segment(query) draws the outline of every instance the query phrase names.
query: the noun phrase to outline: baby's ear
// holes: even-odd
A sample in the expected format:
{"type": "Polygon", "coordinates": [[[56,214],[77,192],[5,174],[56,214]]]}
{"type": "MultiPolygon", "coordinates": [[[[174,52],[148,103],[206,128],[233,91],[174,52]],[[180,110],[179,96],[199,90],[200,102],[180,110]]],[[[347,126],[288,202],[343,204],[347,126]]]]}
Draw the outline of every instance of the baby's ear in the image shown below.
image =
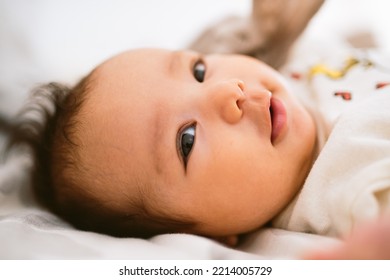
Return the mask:
{"type": "Polygon", "coordinates": [[[238,236],[236,235],[231,235],[227,236],[213,237],[211,238],[230,247],[236,247],[236,246],[238,242],[238,236]]]}

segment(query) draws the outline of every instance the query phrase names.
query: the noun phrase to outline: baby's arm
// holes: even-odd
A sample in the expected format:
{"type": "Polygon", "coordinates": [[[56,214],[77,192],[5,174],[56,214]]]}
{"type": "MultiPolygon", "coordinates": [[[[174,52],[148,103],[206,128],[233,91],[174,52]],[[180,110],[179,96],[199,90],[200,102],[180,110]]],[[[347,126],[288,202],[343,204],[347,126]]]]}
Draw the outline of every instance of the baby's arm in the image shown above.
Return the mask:
{"type": "Polygon", "coordinates": [[[307,253],[304,257],[306,259],[327,260],[325,259],[364,259],[369,260],[390,259],[390,216],[382,216],[380,219],[363,224],[357,228],[351,235],[345,238],[345,242],[332,248],[318,249],[307,253]]]}
{"type": "Polygon", "coordinates": [[[189,46],[190,49],[204,53],[233,53],[249,55],[257,58],[276,68],[283,65],[287,57],[290,47],[306,27],[310,20],[321,6],[325,0],[253,0],[252,10],[252,14],[246,18],[234,17],[227,18],[206,30],[189,46]]]}

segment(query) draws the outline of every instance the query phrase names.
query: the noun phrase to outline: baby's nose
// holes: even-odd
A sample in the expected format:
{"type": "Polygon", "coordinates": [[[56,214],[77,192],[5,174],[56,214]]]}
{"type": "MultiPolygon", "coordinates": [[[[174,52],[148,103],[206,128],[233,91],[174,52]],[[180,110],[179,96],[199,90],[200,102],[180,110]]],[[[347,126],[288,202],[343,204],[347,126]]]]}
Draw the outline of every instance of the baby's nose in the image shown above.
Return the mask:
{"type": "Polygon", "coordinates": [[[231,124],[238,122],[241,119],[242,113],[241,105],[244,101],[246,97],[244,92],[245,86],[244,81],[237,79],[230,79],[230,80],[218,82],[210,87],[207,94],[207,103],[211,105],[213,110],[215,110],[222,119],[227,122],[231,124]]]}

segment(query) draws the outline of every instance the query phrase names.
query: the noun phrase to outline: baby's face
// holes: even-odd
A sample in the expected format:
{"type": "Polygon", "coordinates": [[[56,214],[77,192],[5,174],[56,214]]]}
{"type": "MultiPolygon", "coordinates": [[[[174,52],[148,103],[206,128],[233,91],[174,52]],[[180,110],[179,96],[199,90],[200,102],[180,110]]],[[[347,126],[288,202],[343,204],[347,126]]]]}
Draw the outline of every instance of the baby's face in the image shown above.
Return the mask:
{"type": "Polygon", "coordinates": [[[230,56],[218,55],[202,56],[192,52],[172,52],[163,50],[147,49],[127,52],[119,55],[100,65],[94,75],[92,90],[82,110],[82,128],[78,136],[82,139],[81,163],[88,168],[95,183],[92,191],[119,210],[125,212],[130,200],[141,200],[148,211],[163,215],[173,215],[179,213],[199,222],[193,233],[214,236],[220,236],[247,232],[261,226],[281,211],[299,190],[311,166],[315,142],[315,126],[309,114],[288,91],[281,76],[275,71],[257,60],[239,55],[230,56]]]}

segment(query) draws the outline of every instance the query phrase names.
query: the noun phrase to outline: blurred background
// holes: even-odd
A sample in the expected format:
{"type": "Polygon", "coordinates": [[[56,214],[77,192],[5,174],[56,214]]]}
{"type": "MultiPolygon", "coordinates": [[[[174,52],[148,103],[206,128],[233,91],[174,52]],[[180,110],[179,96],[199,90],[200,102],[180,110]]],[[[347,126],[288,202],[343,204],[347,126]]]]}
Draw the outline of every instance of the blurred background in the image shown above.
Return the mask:
{"type": "MultiPolygon", "coordinates": [[[[31,88],[42,82],[56,81],[73,84],[103,60],[117,53],[130,48],[147,47],[158,47],[176,49],[185,48],[205,28],[230,15],[247,16],[251,13],[252,0],[163,0],[0,0],[0,112],[11,115],[16,110],[31,88]]],[[[390,9],[390,0],[327,0],[324,6],[312,21],[306,33],[311,35],[324,37],[331,35],[345,36],[358,31],[365,31],[373,34],[380,48],[390,51],[389,13],[390,9]]]]}

